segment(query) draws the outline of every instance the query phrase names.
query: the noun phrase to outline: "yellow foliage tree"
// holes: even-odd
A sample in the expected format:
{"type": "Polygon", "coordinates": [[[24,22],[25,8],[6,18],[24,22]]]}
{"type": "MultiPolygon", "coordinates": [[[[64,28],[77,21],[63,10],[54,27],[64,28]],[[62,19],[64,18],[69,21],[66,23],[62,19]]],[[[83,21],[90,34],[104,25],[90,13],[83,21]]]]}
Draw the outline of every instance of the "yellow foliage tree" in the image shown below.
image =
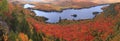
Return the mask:
{"type": "Polygon", "coordinates": [[[27,35],[23,33],[19,33],[18,37],[22,40],[20,41],[29,41],[28,38],[28,36],[27,35]]]}

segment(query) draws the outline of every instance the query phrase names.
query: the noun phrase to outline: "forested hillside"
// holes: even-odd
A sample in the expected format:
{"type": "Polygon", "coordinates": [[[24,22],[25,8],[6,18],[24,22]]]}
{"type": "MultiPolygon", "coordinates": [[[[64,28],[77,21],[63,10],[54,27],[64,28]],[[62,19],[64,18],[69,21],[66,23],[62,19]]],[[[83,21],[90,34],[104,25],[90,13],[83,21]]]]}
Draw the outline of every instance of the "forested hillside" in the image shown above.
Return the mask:
{"type": "Polygon", "coordinates": [[[45,22],[46,19],[42,17],[36,16],[35,15],[35,14],[27,9],[24,9],[21,5],[17,5],[12,3],[7,2],[7,0],[1,0],[0,3],[0,41],[119,41],[120,29],[120,3],[110,4],[111,5],[102,9],[105,11],[95,17],[94,19],[87,20],[71,21],[66,20],[62,20],[58,23],[54,24],[50,24],[45,22]]]}

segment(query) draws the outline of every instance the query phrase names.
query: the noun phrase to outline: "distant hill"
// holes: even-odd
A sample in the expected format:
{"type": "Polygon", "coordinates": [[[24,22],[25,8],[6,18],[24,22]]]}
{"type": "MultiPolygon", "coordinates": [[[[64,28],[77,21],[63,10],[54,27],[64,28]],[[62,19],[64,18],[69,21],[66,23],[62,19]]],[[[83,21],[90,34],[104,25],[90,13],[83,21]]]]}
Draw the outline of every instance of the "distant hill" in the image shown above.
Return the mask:
{"type": "Polygon", "coordinates": [[[70,8],[80,8],[93,6],[98,5],[96,3],[90,2],[72,2],[66,1],[68,2],[61,2],[59,3],[57,2],[49,4],[42,4],[44,3],[40,4],[36,4],[36,7],[34,9],[44,10],[49,11],[53,10],[60,11],[63,9],[70,8]]]}
{"type": "Polygon", "coordinates": [[[83,7],[90,7],[91,6],[99,5],[97,3],[94,3],[89,1],[82,1],[82,0],[81,1],[78,0],[78,1],[74,1],[74,0],[57,0],[57,1],[51,0],[51,1],[47,1],[46,3],[45,1],[39,1],[37,0],[35,1],[35,0],[34,1],[28,1],[26,2],[26,0],[20,1],[18,0],[9,1],[9,2],[12,2],[17,4],[26,4],[26,3],[34,4],[36,7],[34,9],[46,10],[46,11],[57,10],[57,11],[60,11],[61,9],[65,9],[65,8],[83,8],[83,7]],[[36,2],[37,1],[37,2],[36,2]],[[16,2],[17,2],[17,3],[16,2]]]}
{"type": "Polygon", "coordinates": [[[28,3],[36,5],[37,6],[33,9],[37,9],[49,11],[53,10],[60,11],[61,9],[70,8],[80,8],[93,6],[101,4],[109,3],[113,3],[120,2],[119,0],[9,0],[11,1],[7,0],[10,2],[15,2],[13,3],[18,2],[15,4],[19,3],[17,4],[21,3],[19,4],[24,4],[28,3]]]}
{"type": "MultiPolygon", "coordinates": [[[[91,2],[100,4],[109,3],[113,3],[120,2],[120,0],[10,0],[12,2],[16,1],[25,2],[33,3],[34,2],[46,3],[50,3],[59,2],[57,3],[62,2],[67,2],[65,1],[74,2],[80,2],[84,1],[87,2],[91,2]]],[[[9,0],[8,0],[8,1],[9,1],[9,0]]]]}

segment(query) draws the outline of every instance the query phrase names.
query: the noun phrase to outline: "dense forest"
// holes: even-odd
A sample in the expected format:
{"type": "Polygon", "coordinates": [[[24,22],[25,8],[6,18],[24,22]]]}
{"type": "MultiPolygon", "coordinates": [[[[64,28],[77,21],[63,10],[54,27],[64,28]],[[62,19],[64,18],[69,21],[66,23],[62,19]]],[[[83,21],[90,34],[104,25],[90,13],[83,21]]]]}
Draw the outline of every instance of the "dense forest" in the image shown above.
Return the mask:
{"type": "Polygon", "coordinates": [[[35,16],[33,12],[29,11],[28,9],[24,9],[22,6],[7,2],[7,0],[0,0],[0,41],[119,41],[120,35],[120,3],[109,4],[111,5],[102,9],[105,10],[100,14],[95,17],[95,18],[90,20],[76,21],[61,20],[59,23],[53,24],[46,23],[44,22],[46,19],[42,17],[35,16]]]}

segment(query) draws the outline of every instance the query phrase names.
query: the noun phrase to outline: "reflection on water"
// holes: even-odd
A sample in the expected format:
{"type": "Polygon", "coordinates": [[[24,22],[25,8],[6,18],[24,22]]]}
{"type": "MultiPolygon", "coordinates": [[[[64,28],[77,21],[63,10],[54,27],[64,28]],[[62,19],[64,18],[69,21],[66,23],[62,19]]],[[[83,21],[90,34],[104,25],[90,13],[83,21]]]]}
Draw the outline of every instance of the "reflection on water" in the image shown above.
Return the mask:
{"type": "Polygon", "coordinates": [[[60,19],[75,20],[88,19],[92,19],[96,16],[92,13],[95,12],[103,12],[103,10],[101,8],[109,5],[99,5],[101,6],[97,6],[89,8],[77,9],[66,9],[61,12],[54,12],[50,11],[52,12],[47,12],[39,10],[32,10],[36,15],[37,16],[41,16],[47,18],[49,19],[45,21],[49,23],[54,23],[59,22],[60,19]]]}

